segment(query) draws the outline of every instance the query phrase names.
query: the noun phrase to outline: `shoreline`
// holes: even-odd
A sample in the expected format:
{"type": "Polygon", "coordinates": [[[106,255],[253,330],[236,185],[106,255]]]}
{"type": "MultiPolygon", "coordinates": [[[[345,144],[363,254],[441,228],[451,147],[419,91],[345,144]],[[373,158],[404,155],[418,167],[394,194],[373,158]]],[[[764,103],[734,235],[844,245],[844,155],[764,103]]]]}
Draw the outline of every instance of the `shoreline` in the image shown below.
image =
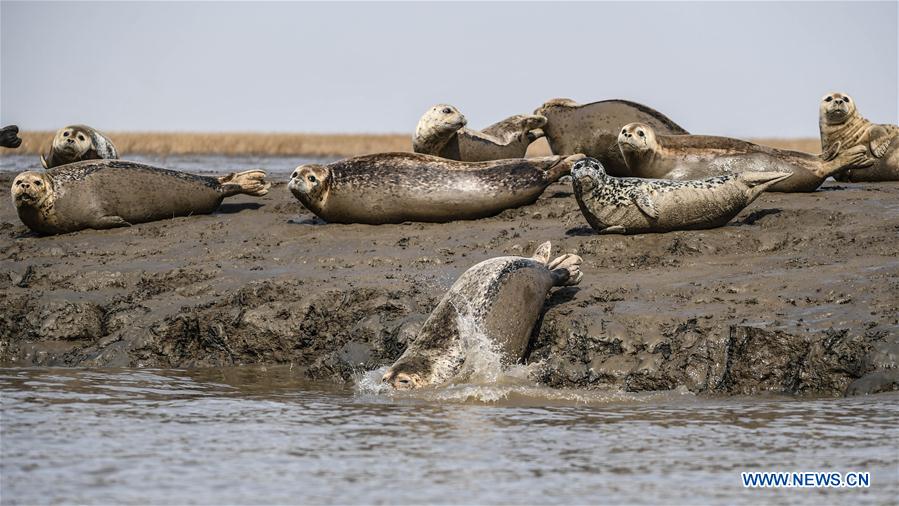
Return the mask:
{"type": "MultiPolygon", "coordinates": [[[[552,240],[554,255],[571,252],[583,257],[584,280],[577,286],[555,290],[547,300],[526,361],[535,365],[534,381],[544,386],[634,392],[685,389],[696,394],[751,395],[767,393],[835,396],[897,389],[899,259],[895,256],[899,242],[899,183],[856,184],[828,182],[814,194],[764,194],[723,228],[630,236],[596,235],[585,222],[567,183],[552,184],[536,203],[476,221],[382,225],[325,224],[302,207],[281,181],[263,198],[240,196],[228,199],[216,213],[139,224],[132,227],[39,237],[22,226],[9,198],[0,203],[0,366],[139,367],[183,368],[282,364],[296,367],[309,379],[345,382],[357,372],[390,365],[400,355],[449,286],[467,269],[483,259],[504,255],[530,256],[537,244],[552,240]]],[[[10,185],[13,175],[2,172],[0,184],[10,185]]]]}
{"type": "MultiPolygon", "coordinates": [[[[347,134],[228,132],[219,133],[177,132],[104,132],[113,140],[121,157],[127,159],[128,155],[204,155],[237,156],[245,155],[262,156],[349,157],[382,152],[412,152],[411,133],[375,134],[351,133],[347,134]]],[[[37,155],[47,150],[55,132],[45,131],[24,131],[19,134],[23,141],[19,149],[0,149],[0,157],[11,155],[37,155]]],[[[777,148],[820,153],[820,140],[816,138],[749,138],[750,142],[777,148]]],[[[528,156],[546,156],[552,154],[545,139],[538,139],[528,149],[528,156]]]]}

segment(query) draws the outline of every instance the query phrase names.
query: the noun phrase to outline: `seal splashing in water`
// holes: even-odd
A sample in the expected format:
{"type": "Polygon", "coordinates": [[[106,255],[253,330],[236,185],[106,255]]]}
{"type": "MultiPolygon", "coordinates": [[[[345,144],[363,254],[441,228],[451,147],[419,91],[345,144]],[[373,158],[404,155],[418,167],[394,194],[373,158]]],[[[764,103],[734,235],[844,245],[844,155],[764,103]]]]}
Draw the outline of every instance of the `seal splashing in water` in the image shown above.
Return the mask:
{"type": "Polygon", "coordinates": [[[479,330],[501,356],[503,365],[511,365],[522,359],[547,295],[553,286],[569,286],[578,284],[582,277],[580,266],[582,260],[578,255],[566,254],[550,261],[551,244],[547,242],[540,245],[532,258],[509,256],[488,259],[468,269],[453,285],[432,313],[413,342],[383,376],[382,381],[397,389],[410,389],[444,383],[459,372],[466,360],[466,331],[472,327],[479,330]]]}

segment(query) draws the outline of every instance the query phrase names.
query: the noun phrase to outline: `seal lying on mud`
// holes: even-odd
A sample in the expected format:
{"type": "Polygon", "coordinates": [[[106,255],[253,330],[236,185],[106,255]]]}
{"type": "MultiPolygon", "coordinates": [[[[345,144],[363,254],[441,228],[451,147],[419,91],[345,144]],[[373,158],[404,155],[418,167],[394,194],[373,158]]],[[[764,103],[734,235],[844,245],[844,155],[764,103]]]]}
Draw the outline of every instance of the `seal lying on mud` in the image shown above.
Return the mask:
{"type": "Polygon", "coordinates": [[[610,174],[618,176],[631,176],[617,144],[618,133],[624,125],[634,122],[641,122],[652,126],[660,133],[672,135],[680,135],[689,133],[661,113],[647,106],[624,100],[607,100],[580,105],[569,99],[560,98],[548,101],[534,112],[547,117],[547,124],[542,128],[554,155],[567,155],[581,153],[599,160],[610,174]]]}
{"type": "Polygon", "coordinates": [[[776,172],[747,172],[690,181],[680,181],[634,178],[619,178],[607,176],[598,160],[588,159],[577,162],[572,171],[574,193],[579,206],[588,223],[600,233],[614,233],[629,234],[678,230],[715,228],[724,225],[770,186],[793,175],[776,172]]]}
{"type": "Polygon", "coordinates": [[[425,322],[417,336],[401,356],[384,375],[381,381],[399,389],[410,389],[443,383],[458,373],[466,360],[466,353],[481,343],[475,342],[479,337],[488,341],[494,352],[500,352],[502,366],[508,366],[518,362],[525,352],[535,324],[541,313],[547,295],[552,287],[576,285],[582,278],[580,267],[582,260],[578,255],[565,254],[549,262],[552,244],[547,242],[539,246],[532,258],[509,256],[488,259],[468,269],[452,286],[425,322]]]}
{"type": "Polygon", "coordinates": [[[108,159],[119,159],[116,148],[110,139],[95,129],[85,125],[71,125],[58,130],[53,140],[47,158],[41,153],[41,163],[45,169],[85,160],[108,159]]]}
{"type": "Polygon", "coordinates": [[[862,117],[858,112],[855,101],[846,93],[831,93],[822,98],[819,110],[819,125],[821,136],[822,149],[826,152],[835,154],[855,148],[863,148],[873,159],[873,165],[863,170],[848,170],[835,176],[835,180],[855,182],[870,181],[899,181],[899,126],[888,124],[875,124],[862,117]]]}
{"type": "Polygon", "coordinates": [[[488,217],[507,209],[533,203],[549,185],[570,172],[572,164],[584,156],[579,155],[565,158],[559,156],[525,159],[511,159],[486,162],[459,162],[422,154],[404,153],[383,153],[346,159],[326,165],[309,164],[298,167],[293,173],[288,188],[305,207],[328,222],[380,224],[410,221],[439,222],[488,217]]]}
{"type": "Polygon", "coordinates": [[[242,193],[255,196],[265,195],[270,187],[263,171],[255,170],[230,174],[219,178],[194,175],[150,166],[134,162],[115,160],[98,160],[78,162],[40,172],[34,171],[23,172],[16,177],[11,190],[13,201],[22,222],[32,230],[47,234],[67,233],[87,228],[104,229],[193,214],[207,214],[216,210],[224,198],[242,193]]]}
{"type": "Polygon", "coordinates": [[[0,147],[15,149],[19,147],[22,143],[22,139],[18,137],[19,128],[15,125],[10,125],[0,129],[0,147]]]}
{"type": "Polygon", "coordinates": [[[750,171],[769,171],[794,174],[791,178],[771,186],[767,191],[788,192],[811,192],[816,190],[826,178],[850,167],[859,168],[872,163],[862,147],[856,147],[828,160],[821,156],[795,151],[781,150],[726,137],[695,135],[658,135],[651,126],[641,123],[632,123],[623,127],[618,136],[618,145],[631,173],[634,177],[680,180],[691,180],[750,171]]]}
{"type": "Polygon", "coordinates": [[[413,150],[417,153],[427,154],[460,161],[485,161],[524,157],[530,143],[543,136],[543,131],[539,129],[546,124],[546,118],[538,115],[515,115],[479,131],[464,128],[468,122],[458,109],[450,105],[440,104],[431,108],[421,117],[413,137],[413,150]]]}

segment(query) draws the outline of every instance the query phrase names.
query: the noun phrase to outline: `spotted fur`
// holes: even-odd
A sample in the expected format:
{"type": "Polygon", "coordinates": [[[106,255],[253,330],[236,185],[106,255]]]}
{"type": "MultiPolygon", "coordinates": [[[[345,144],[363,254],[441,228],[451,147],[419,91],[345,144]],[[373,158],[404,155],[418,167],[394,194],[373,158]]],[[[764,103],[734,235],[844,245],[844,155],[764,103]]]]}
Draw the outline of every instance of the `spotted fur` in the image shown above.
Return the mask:
{"type": "Polygon", "coordinates": [[[725,224],[772,184],[792,176],[775,172],[759,172],[748,174],[732,174],[696,180],[681,181],[634,178],[618,178],[607,175],[599,161],[589,158],[576,163],[572,170],[573,184],[576,198],[583,214],[592,227],[601,233],[627,233],[660,232],[685,229],[713,228],[725,224]]]}

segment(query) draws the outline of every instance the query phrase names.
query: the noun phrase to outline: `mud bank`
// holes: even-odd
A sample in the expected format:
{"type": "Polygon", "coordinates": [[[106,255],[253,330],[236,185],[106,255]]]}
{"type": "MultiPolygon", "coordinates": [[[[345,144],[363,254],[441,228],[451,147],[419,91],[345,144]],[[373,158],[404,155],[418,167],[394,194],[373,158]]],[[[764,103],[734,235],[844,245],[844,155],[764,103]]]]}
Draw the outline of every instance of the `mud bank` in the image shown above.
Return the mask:
{"type": "MultiPolygon", "coordinates": [[[[727,226],[715,230],[620,237],[595,235],[583,219],[567,184],[552,185],[536,204],[470,223],[376,225],[326,225],[302,208],[280,181],[264,199],[231,198],[216,215],[181,218],[120,229],[38,238],[19,222],[8,198],[0,206],[0,365],[191,367],[251,364],[291,364],[312,378],[347,381],[354,373],[390,364],[402,351],[444,292],[461,272],[482,259],[505,254],[530,254],[541,241],[553,240],[554,253],[573,252],[584,257],[584,282],[551,295],[527,358],[540,364],[536,380],[546,385],[634,391],[673,389],[682,385],[695,393],[750,394],[765,392],[836,395],[899,390],[899,184],[827,184],[815,194],[765,194],[727,226]]],[[[0,183],[8,188],[13,174],[2,173],[0,183]]]]}

